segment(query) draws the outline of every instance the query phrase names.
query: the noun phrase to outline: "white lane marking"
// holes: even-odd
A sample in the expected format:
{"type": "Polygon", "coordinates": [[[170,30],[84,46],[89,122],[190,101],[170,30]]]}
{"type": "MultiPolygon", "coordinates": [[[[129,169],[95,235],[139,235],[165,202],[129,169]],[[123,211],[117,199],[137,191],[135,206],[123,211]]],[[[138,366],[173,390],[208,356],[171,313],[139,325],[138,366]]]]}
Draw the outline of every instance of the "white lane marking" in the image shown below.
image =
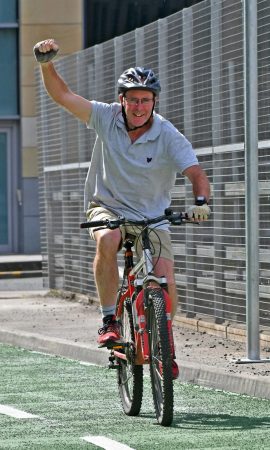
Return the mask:
{"type": "Polygon", "coordinates": [[[6,405],[0,405],[0,414],[8,415],[9,416],[20,419],[27,418],[36,418],[39,416],[31,414],[6,405]]]}
{"type": "Polygon", "coordinates": [[[104,449],[105,450],[136,450],[124,444],[122,444],[114,440],[107,438],[103,436],[92,436],[91,435],[80,438],[90,443],[92,443],[104,449]]]}
{"type": "Polygon", "coordinates": [[[79,361],[79,364],[85,366],[97,366],[97,364],[83,361],[79,361]]]}

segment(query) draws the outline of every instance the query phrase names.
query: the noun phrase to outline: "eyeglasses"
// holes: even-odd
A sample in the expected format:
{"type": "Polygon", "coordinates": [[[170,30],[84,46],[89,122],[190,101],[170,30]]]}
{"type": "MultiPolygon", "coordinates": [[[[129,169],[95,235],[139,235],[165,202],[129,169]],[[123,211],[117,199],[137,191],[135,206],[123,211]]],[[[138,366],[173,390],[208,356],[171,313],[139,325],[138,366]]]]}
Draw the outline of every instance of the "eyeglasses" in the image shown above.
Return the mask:
{"type": "Polygon", "coordinates": [[[134,97],[129,98],[125,97],[124,97],[127,103],[131,105],[137,105],[141,103],[143,105],[147,105],[154,101],[154,98],[148,98],[146,97],[141,99],[134,97]]]}

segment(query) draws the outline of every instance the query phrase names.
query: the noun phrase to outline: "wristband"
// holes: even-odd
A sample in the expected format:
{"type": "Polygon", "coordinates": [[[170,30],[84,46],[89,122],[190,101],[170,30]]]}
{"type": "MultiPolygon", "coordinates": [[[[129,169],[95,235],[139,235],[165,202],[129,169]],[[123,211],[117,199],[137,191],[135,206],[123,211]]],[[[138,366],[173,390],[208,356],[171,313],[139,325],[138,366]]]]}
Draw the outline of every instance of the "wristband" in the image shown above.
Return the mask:
{"type": "Polygon", "coordinates": [[[197,206],[201,206],[205,204],[207,204],[208,206],[208,204],[207,200],[205,196],[196,196],[195,199],[195,205],[197,206]]]}

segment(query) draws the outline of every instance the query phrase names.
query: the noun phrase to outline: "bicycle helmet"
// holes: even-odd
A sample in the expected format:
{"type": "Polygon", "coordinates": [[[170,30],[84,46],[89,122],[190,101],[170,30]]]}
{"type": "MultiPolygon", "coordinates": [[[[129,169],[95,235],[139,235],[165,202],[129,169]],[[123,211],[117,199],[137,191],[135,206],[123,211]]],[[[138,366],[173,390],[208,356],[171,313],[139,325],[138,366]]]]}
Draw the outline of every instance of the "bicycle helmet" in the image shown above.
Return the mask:
{"type": "Polygon", "coordinates": [[[154,93],[154,95],[158,95],[161,90],[160,82],[157,77],[151,69],[147,69],[142,67],[137,67],[133,68],[130,68],[124,71],[118,80],[118,94],[125,94],[125,92],[131,89],[142,89],[150,91],[154,93]]]}

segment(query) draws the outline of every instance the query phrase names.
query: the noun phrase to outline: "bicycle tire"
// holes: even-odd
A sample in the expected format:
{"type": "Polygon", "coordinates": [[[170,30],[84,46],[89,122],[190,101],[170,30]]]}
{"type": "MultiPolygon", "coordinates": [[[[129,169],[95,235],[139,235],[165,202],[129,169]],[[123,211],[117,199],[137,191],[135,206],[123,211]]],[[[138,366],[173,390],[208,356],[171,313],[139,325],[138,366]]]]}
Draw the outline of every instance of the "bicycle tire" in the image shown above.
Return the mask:
{"type": "Polygon", "coordinates": [[[143,365],[135,365],[135,338],[134,333],[132,312],[130,299],[125,301],[122,314],[120,318],[120,326],[121,334],[126,342],[130,344],[125,350],[127,357],[127,361],[117,357],[117,365],[118,389],[123,409],[125,414],[131,416],[135,416],[139,414],[142,405],[143,389],[143,365]]]}
{"type": "Polygon", "coordinates": [[[147,315],[149,335],[150,367],[150,372],[153,400],[157,419],[159,424],[165,426],[171,425],[173,418],[174,395],[173,390],[172,365],[172,359],[165,307],[165,299],[161,288],[147,288],[146,291],[148,307],[148,311],[147,315]],[[160,365],[162,365],[162,375],[161,369],[160,365]]]}

